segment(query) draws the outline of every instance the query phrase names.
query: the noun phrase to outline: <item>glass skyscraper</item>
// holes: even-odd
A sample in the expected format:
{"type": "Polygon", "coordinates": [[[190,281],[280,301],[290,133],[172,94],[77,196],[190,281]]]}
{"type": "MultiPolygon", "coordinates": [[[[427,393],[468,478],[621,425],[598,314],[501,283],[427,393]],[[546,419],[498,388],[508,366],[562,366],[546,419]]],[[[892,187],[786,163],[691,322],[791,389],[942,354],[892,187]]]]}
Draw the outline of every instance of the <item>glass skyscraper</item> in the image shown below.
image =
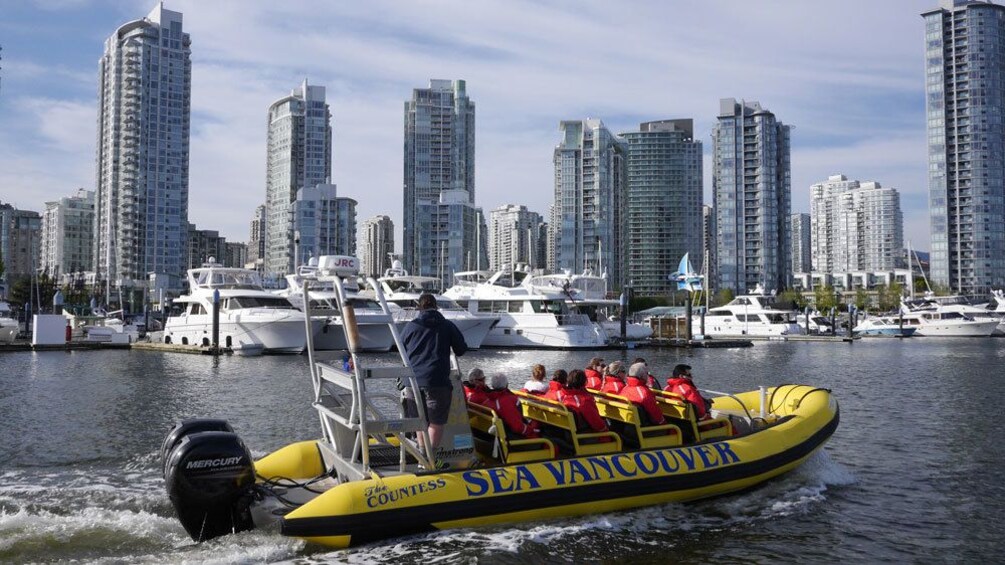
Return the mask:
{"type": "Polygon", "coordinates": [[[719,289],[730,289],[739,294],[751,292],[760,284],[766,292],[781,291],[789,286],[790,234],[790,127],[776,120],[774,114],[760,107],[760,103],[721,99],[718,121],[713,130],[713,203],[716,213],[719,289]]]}
{"type": "Polygon", "coordinates": [[[791,258],[791,273],[807,273],[812,272],[812,256],[811,215],[806,213],[792,213],[790,217],[790,228],[791,242],[790,246],[791,258]]]}
{"type": "Polygon", "coordinates": [[[638,296],[665,296],[676,290],[676,282],[669,281],[669,275],[675,271],[682,256],[688,252],[693,265],[702,265],[703,222],[702,211],[702,144],[693,137],[693,119],[681,119],[641,123],[639,131],[620,134],[627,144],[627,225],[628,278],[638,296]]]}
{"type": "Polygon", "coordinates": [[[626,174],[626,145],[598,119],[561,121],[562,140],[554,150],[553,157],[555,176],[554,202],[549,226],[554,254],[554,268],[580,272],[587,267],[598,273],[607,272],[610,288],[616,290],[624,285],[625,239],[627,228],[624,218],[627,197],[626,174]]]}
{"type": "Polygon", "coordinates": [[[447,284],[456,270],[478,269],[487,266],[486,241],[477,221],[473,220],[475,197],[475,104],[466,95],[466,83],[462,80],[430,80],[430,87],[413,89],[412,100],[404,102],[403,265],[411,274],[442,277],[447,284]],[[442,192],[451,191],[449,198],[441,199],[442,192]],[[473,208],[468,212],[464,212],[462,204],[473,208]]]}
{"type": "Polygon", "coordinates": [[[490,258],[489,265],[491,270],[500,270],[521,264],[533,269],[544,269],[546,265],[539,251],[542,219],[538,212],[529,211],[526,206],[507,204],[495,209],[490,212],[488,237],[490,258]]]}
{"type": "Polygon", "coordinates": [[[364,238],[361,259],[361,275],[379,277],[392,265],[391,255],[394,251],[394,228],[392,220],[387,215],[377,215],[365,221],[363,227],[364,238]]]}
{"type": "Polygon", "coordinates": [[[104,53],[99,63],[99,138],[97,143],[94,260],[97,277],[109,284],[135,287],[146,284],[148,274],[155,274],[171,288],[180,288],[187,262],[191,72],[189,35],[183,32],[182,14],[165,9],[160,3],[144,18],[121,25],[106,41],[104,53]]]}
{"type": "Polygon", "coordinates": [[[313,189],[330,181],[332,173],[331,158],[332,133],[330,108],[326,101],[326,87],[309,85],[305,79],[299,87],[270,106],[268,115],[265,253],[264,271],[271,276],[281,276],[293,272],[295,231],[293,207],[298,191],[304,188],[313,189]]]}
{"type": "Polygon", "coordinates": [[[1005,286],[1005,7],[981,1],[945,0],[940,7],[924,13],[926,41],[926,92],[929,173],[928,178],[931,227],[931,279],[959,294],[983,293],[1005,286]]]}

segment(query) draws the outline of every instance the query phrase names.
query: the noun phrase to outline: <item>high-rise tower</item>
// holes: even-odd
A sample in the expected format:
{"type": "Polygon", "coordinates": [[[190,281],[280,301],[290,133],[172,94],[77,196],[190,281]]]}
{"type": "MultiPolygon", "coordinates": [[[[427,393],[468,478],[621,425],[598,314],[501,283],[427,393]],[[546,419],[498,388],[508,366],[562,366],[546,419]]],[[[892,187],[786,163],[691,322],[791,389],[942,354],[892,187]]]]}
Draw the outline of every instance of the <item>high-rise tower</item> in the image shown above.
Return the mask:
{"type": "Polygon", "coordinates": [[[713,130],[713,205],[716,211],[718,276],[720,289],[730,289],[737,293],[751,292],[760,284],[766,291],[779,291],[789,286],[790,234],[790,127],[776,120],[775,115],[755,102],[738,102],[732,98],[721,99],[718,121],[713,130]]]}
{"type": "Polygon", "coordinates": [[[365,221],[363,228],[364,237],[361,261],[361,274],[368,276],[378,277],[383,276],[385,270],[391,267],[391,255],[394,251],[394,229],[392,220],[387,215],[378,215],[365,221]]]}
{"type": "Polygon", "coordinates": [[[813,271],[827,273],[839,273],[857,271],[888,271],[902,267],[903,243],[903,219],[898,192],[894,189],[883,187],[877,182],[862,182],[847,179],[844,175],[832,175],[828,180],[811,186],[811,242],[813,271]]]}
{"type": "Polygon", "coordinates": [[[269,107],[268,116],[265,251],[265,272],[274,276],[280,276],[294,272],[295,232],[293,203],[297,200],[297,192],[304,188],[313,189],[330,181],[332,173],[331,154],[332,141],[331,112],[327,103],[325,87],[310,85],[305,81],[287,96],[278,100],[269,107]]]}
{"type": "Polygon", "coordinates": [[[94,192],[80,188],[74,196],[64,197],[56,201],[46,202],[46,210],[42,213],[40,269],[57,280],[60,275],[93,270],[94,200],[94,192]]]}
{"type": "Polygon", "coordinates": [[[1005,163],[1002,153],[1005,148],[1005,23],[1005,6],[974,0],[944,0],[940,7],[924,13],[926,41],[926,92],[929,173],[928,180],[931,229],[931,276],[934,282],[944,285],[961,294],[983,293],[1005,286],[1005,163]]]}
{"type": "Polygon", "coordinates": [[[621,134],[627,145],[627,250],[628,275],[637,296],[666,296],[676,289],[676,282],[669,281],[669,275],[675,271],[682,256],[688,252],[693,264],[702,264],[702,143],[693,139],[693,119],[679,119],[642,123],[637,132],[626,132],[621,134]]]}
{"type": "Polygon", "coordinates": [[[547,266],[542,263],[539,251],[542,219],[538,212],[529,211],[526,206],[507,204],[490,211],[488,239],[489,243],[489,268],[494,271],[510,268],[517,264],[522,264],[533,269],[543,269],[547,266]]]}
{"type": "Polygon", "coordinates": [[[475,201],[475,104],[467,97],[465,80],[430,80],[430,88],[414,89],[411,100],[404,103],[403,264],[414,275],[449,277],[455,269],[480,268],[487,264],[487,258],[480,250],[487,247],[476,222],[470,221],[475,201]],[[441,198],[443,191],[453,191],[446,199],[441,198]],[[467,214],[463,210],[465,205],[472,208],[467,214]],[[471,265],[476,258],[482,263],[471,265]]]}
{"type": "Polygon", "coordinates": [[[627,150],[623,140],[611,133],[600,119],[561,121],[562,140],[554,150],[555,191],[549,230],[553,244],[555,269],[568,269],[577,273],[589,267],[599,274],[606,271],[611,289],[620,289],[623,284],[627,226],[624,220],[627,193],[625,167],[627,150]]]}
{"type": "Polygon", "coordinates": [[[183,14],[165,9],[159,3],[145,18],[124,24],[105,42],[105,51],[99,63],[99,137],[97,142],[94,259],[97,277],[110,285],[137,286],[146,283],[149,274],[159,275],[170,288],[180,288],[186,265],[189,192],[189,155],[191,72],[189,35],[183,32],[183,14]]]}

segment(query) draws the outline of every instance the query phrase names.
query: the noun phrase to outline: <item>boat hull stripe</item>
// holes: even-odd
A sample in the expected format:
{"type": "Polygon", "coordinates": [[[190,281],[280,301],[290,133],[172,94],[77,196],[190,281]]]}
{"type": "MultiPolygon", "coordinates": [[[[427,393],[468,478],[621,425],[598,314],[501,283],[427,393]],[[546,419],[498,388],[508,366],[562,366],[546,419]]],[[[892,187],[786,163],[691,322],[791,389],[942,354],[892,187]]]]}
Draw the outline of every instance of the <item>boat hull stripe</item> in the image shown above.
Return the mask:
{"type": "Polygon", "coordinates": [[[835,414],[831,421],[803,442],[786,450],[754,461],[682,475],[650,477],[631,480],[572,486],[555,489],[418,506],[360,513],[350,515],[291,519],[282,519],[280,526],[283,535],[299,537],[349,536],[353,545],[386,538],[437,530],[433,523],[447,522],[569,505],[701,488],[723,483],[752,478],[806,457],[820,446],[833,434],[839,423],[839,412],[835,414]]]}

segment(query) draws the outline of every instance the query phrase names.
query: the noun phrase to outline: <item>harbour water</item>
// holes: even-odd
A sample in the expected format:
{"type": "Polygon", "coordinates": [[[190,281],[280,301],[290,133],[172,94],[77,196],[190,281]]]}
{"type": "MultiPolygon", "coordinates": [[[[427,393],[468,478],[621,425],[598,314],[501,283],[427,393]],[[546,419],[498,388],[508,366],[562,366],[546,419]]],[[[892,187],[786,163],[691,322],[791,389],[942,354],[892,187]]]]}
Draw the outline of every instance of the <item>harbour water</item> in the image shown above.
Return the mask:
{"type": "MultiPolygon", "coordinates": [[[[629,351],[626,357],[644,356],[662,377],[679,361],[691,364],[700,387],[733,391],[795,381],[833,389],[841,407],[841,425],[825,449],[797,471],[758,489],[712,500],[555,521],[432,533],[332,553],[268,531],[252,531],[195,545],[181,529],[164,492],[158,449],[165,433],[179,419],[203,415],[228,419],[257,457],[295,440],[318,436],[305,357],[213,358],[137,351],[26,352],[0,355],[0,563],[80,561],[106,563],[231,562],[484,563],[598,562],[967,562],[996,560],[1005,550],[1000,522],[1005,513],[1005,450],[999,434],[1005,389],[1005,340],[916,338],[835,343],[762,342],[745,349],[629,351]]],[[[524,382],[531,363],[542,362],[548,369],[582,367],[593,352],[488,351],[473,352],[461,359],[462,366],[505,371],[514,385],[524,382]]],[[[604,351],[605,360],[621,358],[622,352],[604,351]]]]}

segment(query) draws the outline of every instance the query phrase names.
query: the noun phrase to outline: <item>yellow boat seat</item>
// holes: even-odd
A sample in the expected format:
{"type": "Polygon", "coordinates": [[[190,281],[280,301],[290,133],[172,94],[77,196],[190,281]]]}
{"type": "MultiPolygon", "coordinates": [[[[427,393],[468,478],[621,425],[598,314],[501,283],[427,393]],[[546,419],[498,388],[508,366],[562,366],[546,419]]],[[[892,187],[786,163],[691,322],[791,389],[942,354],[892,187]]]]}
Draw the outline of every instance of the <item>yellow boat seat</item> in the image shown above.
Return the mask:
{"type": "Polygon", "coordinates": [[[732,437],[734,428],[727,417],[720,417],[702,420],[698,420],[693,405],[674,393],[663,391],[654,390],[658,404],[665,417],[682,429],[685,444],[715,439],[732,437]]]}
{"type": "Polygon", "coordinates": [[[617,395],[599,392],[594,395],[600,415],[619,424],[627,443],[634,447],[644,449],[681,446],[683,442],[683,436],[679,426],[672,423],[657,425],[645,425],[639,411],[639,407],[628,399],[617,395]]]}
{"type": "Polygon", "coordinates": [[[539,396],[518,391],[514,393],[521,397],[521,404],[524,416],[555,428],[561,432],[562,436],[568,440],[568,445],[559,447],[564,447],[575,455],[593,455],[620,452],[622,448],[621,436],[613,432],[579,432],[574,415],[564,404],[539,396]]]}
{"type": "Polygon", "coordinates": [[[473,434],[476,451],[485,459],[497,460],[503,463],[521,463],[545,460],[553,458],[557,452],[553,442],[544,438],[509,438],[510,434],[503,421],[493,409],[478,404],[468,403],[467,408],[473,434]]]}

